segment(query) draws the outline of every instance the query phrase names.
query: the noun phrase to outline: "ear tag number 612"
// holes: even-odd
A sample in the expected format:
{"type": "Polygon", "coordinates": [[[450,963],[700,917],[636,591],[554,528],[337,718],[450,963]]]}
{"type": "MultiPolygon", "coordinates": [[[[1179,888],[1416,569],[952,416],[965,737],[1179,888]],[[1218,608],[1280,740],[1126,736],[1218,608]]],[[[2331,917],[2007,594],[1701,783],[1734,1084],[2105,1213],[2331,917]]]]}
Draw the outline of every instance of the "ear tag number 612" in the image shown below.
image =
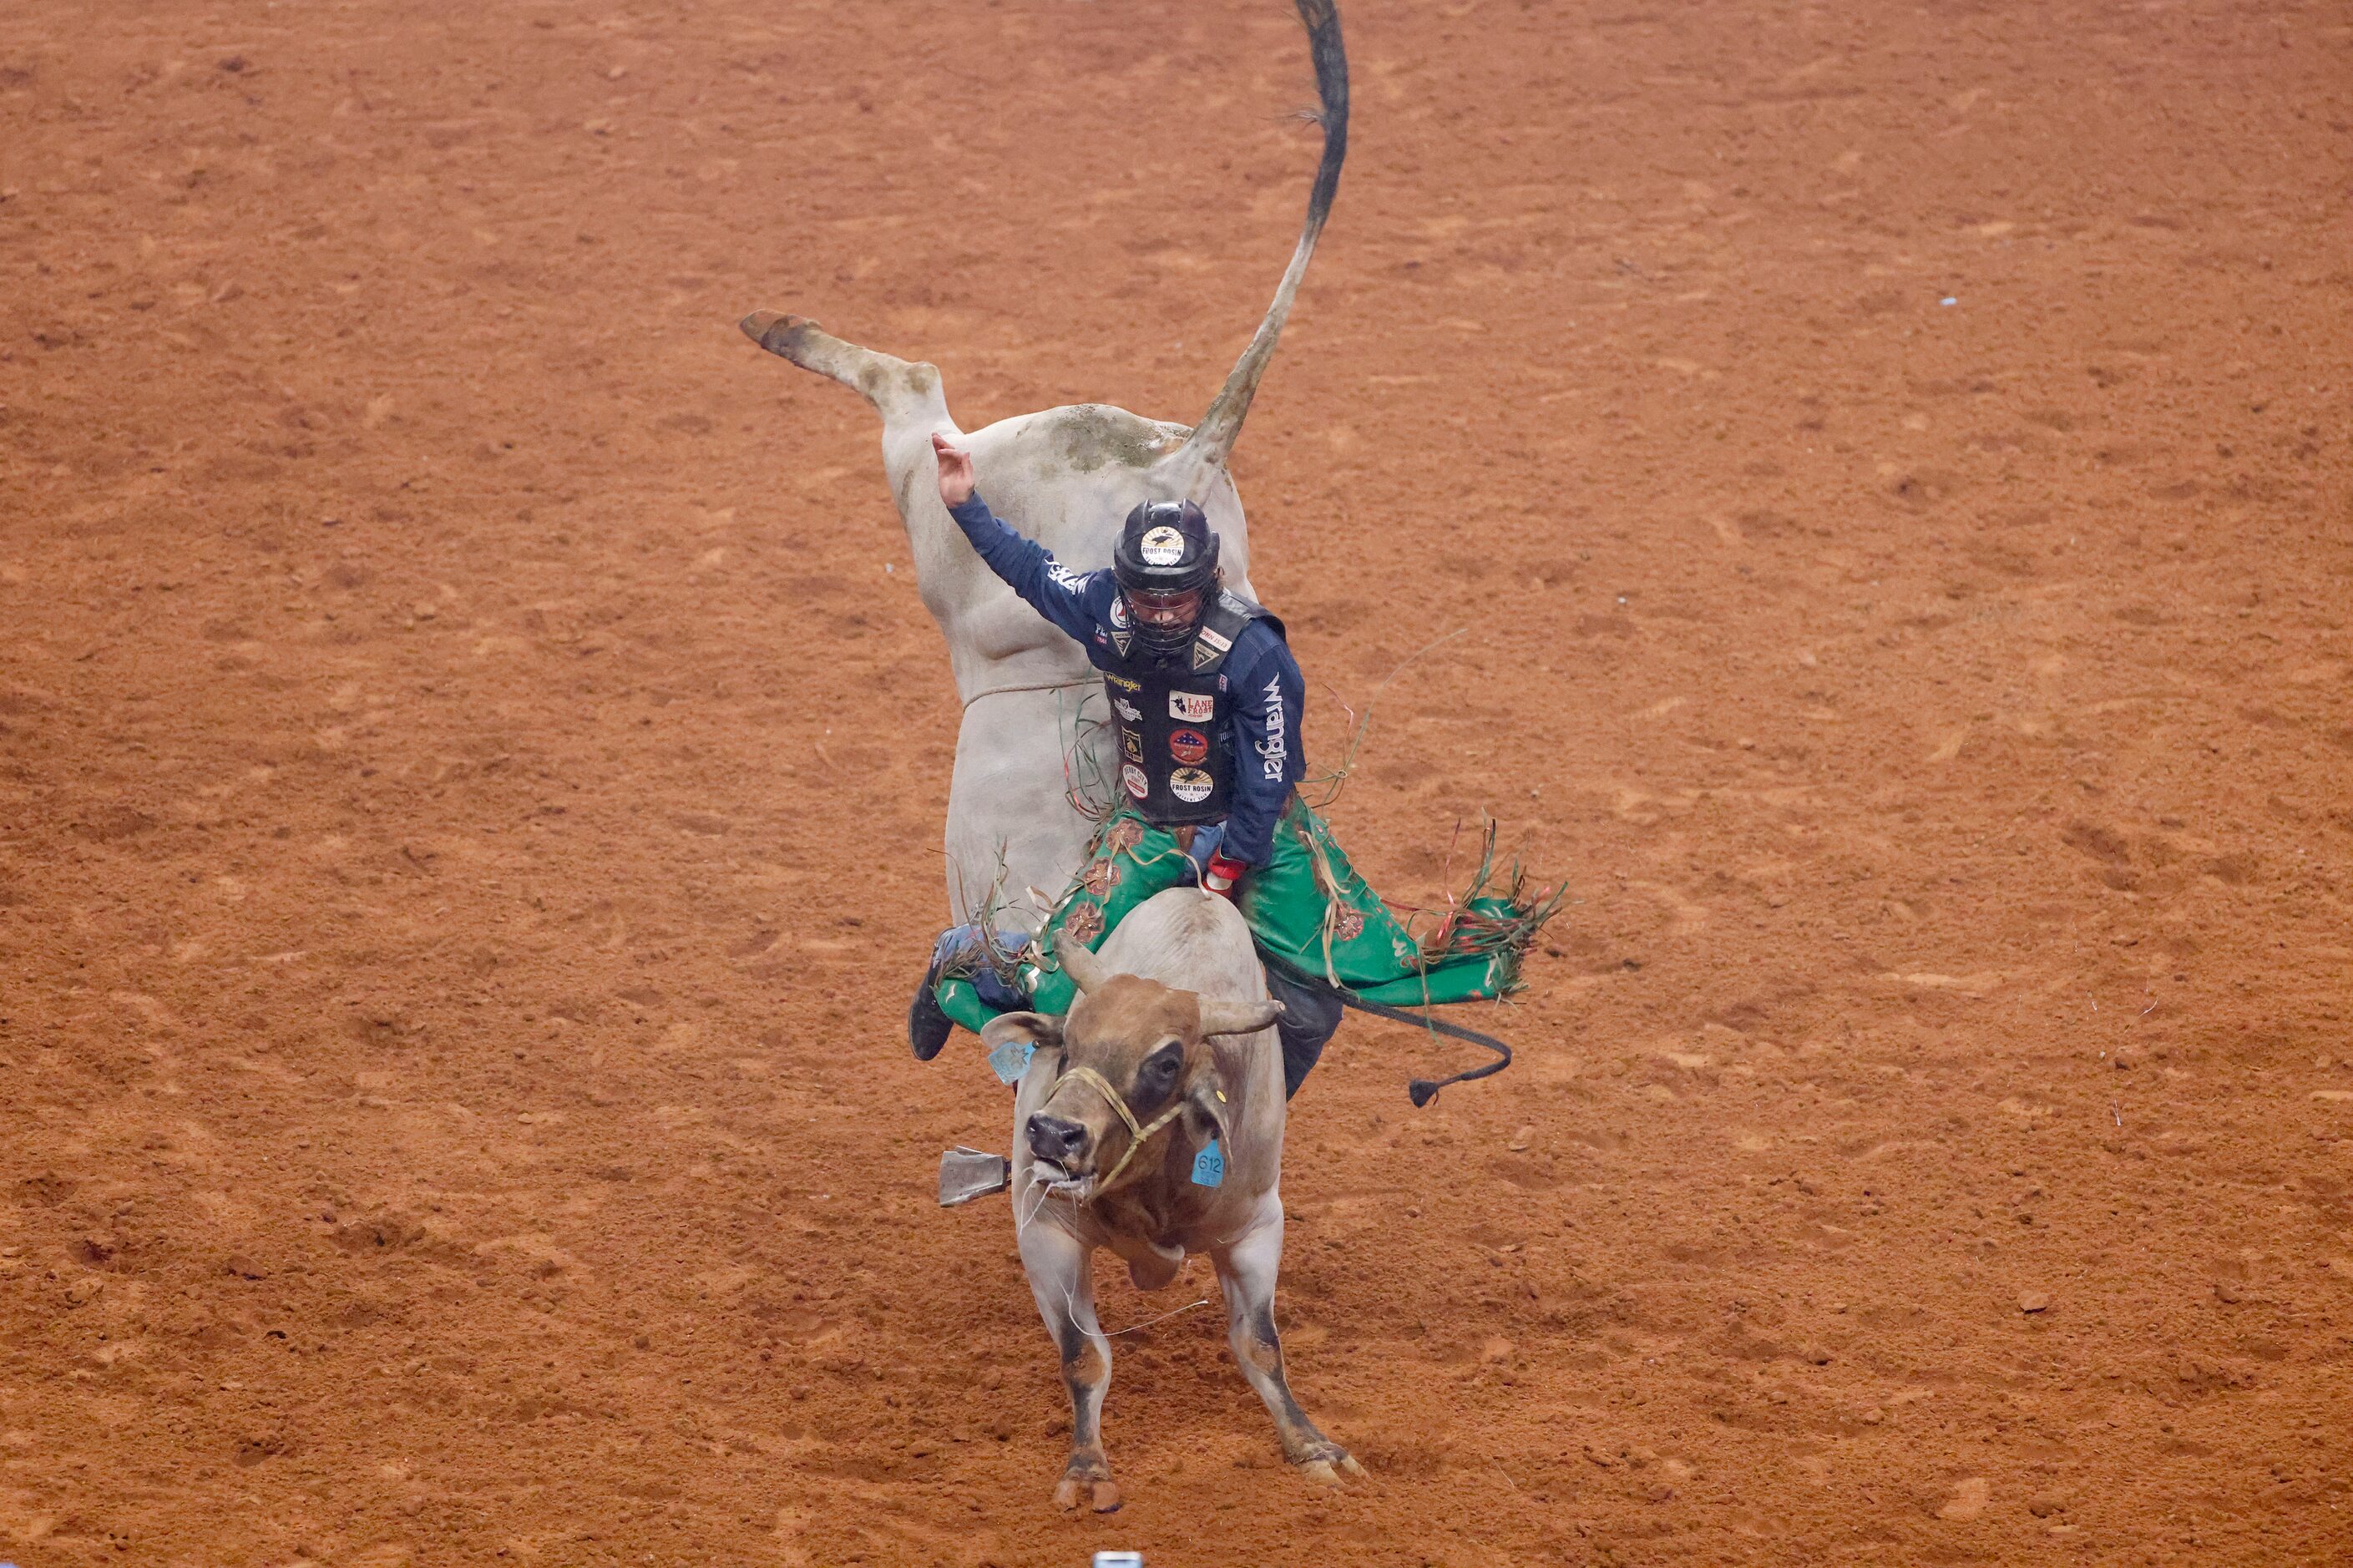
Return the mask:
{"type": "Polygon", "coordinates": [[[1191,1180],[1193,1184],[1213,1188],[1221,1184],[1225,1173],[1225,1165],[1220,1144],[1214,1140],[1198,1152],[1193,1166],[1191,1180]]]}

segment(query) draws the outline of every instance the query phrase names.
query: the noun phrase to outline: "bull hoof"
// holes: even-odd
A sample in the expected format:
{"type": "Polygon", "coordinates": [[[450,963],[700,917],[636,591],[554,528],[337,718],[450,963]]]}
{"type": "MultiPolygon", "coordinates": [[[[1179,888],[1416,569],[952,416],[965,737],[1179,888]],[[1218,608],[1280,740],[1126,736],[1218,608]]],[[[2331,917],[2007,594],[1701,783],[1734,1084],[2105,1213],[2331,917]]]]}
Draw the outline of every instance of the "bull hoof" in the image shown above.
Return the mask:
{"type": "Polygon", "coordinates": [[[805,318],[771,310],[760,310],[746,316],[739,324],[744,334],[767,352],[789,358],[789,341],[798,329],[817,327],[817,323],[805,318]]]}
{"type": "Polygon", "coordinates": [[[1301,1477],[1311,1484],[1335,1488],[1344,1484],[1344,1478],[1364,1478],[1364,1468],[1344,1447],[1328,1440],[1313,1446],[1293,1461],[1301,1477]]]}
{"type": "Polygon", "coordinates": [[[1072,1473],[1064,1475],[1056,1489],[1054,1499],[1058,1507],[1067,1511],[1076,1510],[1083,1503],[1096,1513],[1113,1513],[1123,1505],[1117,1484],[1108,1478],[1072,1473]]]}

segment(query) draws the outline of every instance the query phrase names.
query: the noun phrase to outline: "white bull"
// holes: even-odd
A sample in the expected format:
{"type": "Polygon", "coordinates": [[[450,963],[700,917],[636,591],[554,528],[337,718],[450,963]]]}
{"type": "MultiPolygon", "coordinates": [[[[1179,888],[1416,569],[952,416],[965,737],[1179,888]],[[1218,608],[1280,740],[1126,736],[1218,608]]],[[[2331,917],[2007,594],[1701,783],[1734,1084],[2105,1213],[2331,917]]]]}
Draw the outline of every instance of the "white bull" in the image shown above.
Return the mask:
{"type": "Polygon", "coordinates": [[[1113,1510],[1121,1500],[1101,1444],[1101,1415],[1111,1375],[1111,1346],[1095,1316],[1092,1256],[1104,1247],[1124,1258],[1139,1289],[1158,1289],[1174,1279],[1189,1252],[1211,1258],[1228,1310],[1229,1343],[1238,1364],[1273,1416],[1283,1454],[1308,1479],[1332,1485],[1361,1467],[1306,1417],[1289,1388],[1272,1310],[1284,1232],[1280,1181],[1286,1106],[1280,1046],[1271,1023],[1282,1008],[1269,998],[1247,925],[1229,901],[1195,888],[1165,890],[1127,915],[1097,953],[1073,943],[1058,955],[1082,993],[1063,1018],[1018,1012],[993,1019],[982,1037],[992,1048],[1013,1040],[1037,1047],[1020,1081],[1015,1114],[1012,1193],[1019,1250],[1037,1305],[1058,1348],[1072,1409],[1071,1452],[1054,1495],[1060,1507],[1113,1510]]]}
{"type": "Polygon", "coordinates": [[[744,318],[742,329],[765,349],[861,393],[881,416],[883,460],[910,542],[920,595],[944,631],[964,711],[949,797],[945,843],[952,921],[974,919],[992,887],[1058,892],[1082,863],[1094,822],[1071,804],[1064,754],[1075,744],[1092,749],[1081,766],[1105,781],[1117,773],[1107,727],[1074,725],[1080,696],[1093,681],[1084,653],[1020,601],[976,556],[938,499],[931,437],[943,432],[973,453],[980,489],[995,509],[1076,571],[1107,566],[1121,521],[1138,501],[1190,497],[1219,533],[1228,583],[1250,596],[1248,526],[1226,464],[1284,323],[1335,193],[1345,146],[1348,79],[1333,0],[1295,0],[1311,38],[1325,141],[1302,233],[1267,315],[1200,425],[1191,429],[1103,405],[1071,405],[1009,418],[965,435],[949,413],[936,368],[848,343],[801,318],[764,310],[744,318]]]}

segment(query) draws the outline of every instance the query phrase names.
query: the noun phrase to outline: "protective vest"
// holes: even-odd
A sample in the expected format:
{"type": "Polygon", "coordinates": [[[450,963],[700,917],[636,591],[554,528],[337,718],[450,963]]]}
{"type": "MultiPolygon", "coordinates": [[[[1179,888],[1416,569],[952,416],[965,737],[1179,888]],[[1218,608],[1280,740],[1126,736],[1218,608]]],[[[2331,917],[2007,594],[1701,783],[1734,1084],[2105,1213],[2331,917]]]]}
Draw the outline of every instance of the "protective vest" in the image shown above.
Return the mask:
{"type": "Polygon", "coordinates": [[[1130,656],[1129,616],[1124,597],[1113,599],[1110,614],[1120,668],[1104,669],[1105,687],[1119,733],[1121,792],[1124,801],[1154,825],[1170,826],[1223,821],[1230,808],[1235,760],[1231,753],[1231,698],[1222,675],[1227,658],[1241,632],[1254,620],[1270,620],[1280,635],[1282,624],[1261,607],[1223,589],[1205,609],[1187,649],[1176,660],[1165,664],[1130,656]]]}

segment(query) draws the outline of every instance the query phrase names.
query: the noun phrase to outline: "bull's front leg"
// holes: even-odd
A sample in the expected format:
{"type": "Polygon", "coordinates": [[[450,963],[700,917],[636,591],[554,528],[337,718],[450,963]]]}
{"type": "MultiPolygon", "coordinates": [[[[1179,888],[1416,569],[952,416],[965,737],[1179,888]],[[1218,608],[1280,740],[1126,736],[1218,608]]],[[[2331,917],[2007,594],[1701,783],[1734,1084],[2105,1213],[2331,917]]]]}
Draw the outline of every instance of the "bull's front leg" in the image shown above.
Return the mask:
{"type": "Polygon", "coordinates": [[[1090,1248],[1042,1216],[1020,1227],[1019,1252],[1040,1314],[1056,1344],[1071,1406],[1071,1452],[1053,1498],[1059,1508],[1074,1509],[1083,1501],[1096,1512],[1113,1512],[1122,1503],[1101,1443],[1101,1412],[1111,1377],[1111,1348],[1096,1317],[1090,1248]]]}
{"type": "Polygon", "coordinates": [[[1304,1414],[1289,1387],[1272,1310],[1282,1253],[1283,1222],[1279,1195],[1270,1192],[1262,1201],[1261,1217],[1238,1243],[1211,1254],[1229,1312],[1230,1346],[1237,1363],[1272,1415],[1284,1455],[1304,1479],[1322,1485],[1339,1485],[1342,1473],[1361,1477],[1363,1468],[1344,1447],[1325,1436],[1304,1414]]]}

